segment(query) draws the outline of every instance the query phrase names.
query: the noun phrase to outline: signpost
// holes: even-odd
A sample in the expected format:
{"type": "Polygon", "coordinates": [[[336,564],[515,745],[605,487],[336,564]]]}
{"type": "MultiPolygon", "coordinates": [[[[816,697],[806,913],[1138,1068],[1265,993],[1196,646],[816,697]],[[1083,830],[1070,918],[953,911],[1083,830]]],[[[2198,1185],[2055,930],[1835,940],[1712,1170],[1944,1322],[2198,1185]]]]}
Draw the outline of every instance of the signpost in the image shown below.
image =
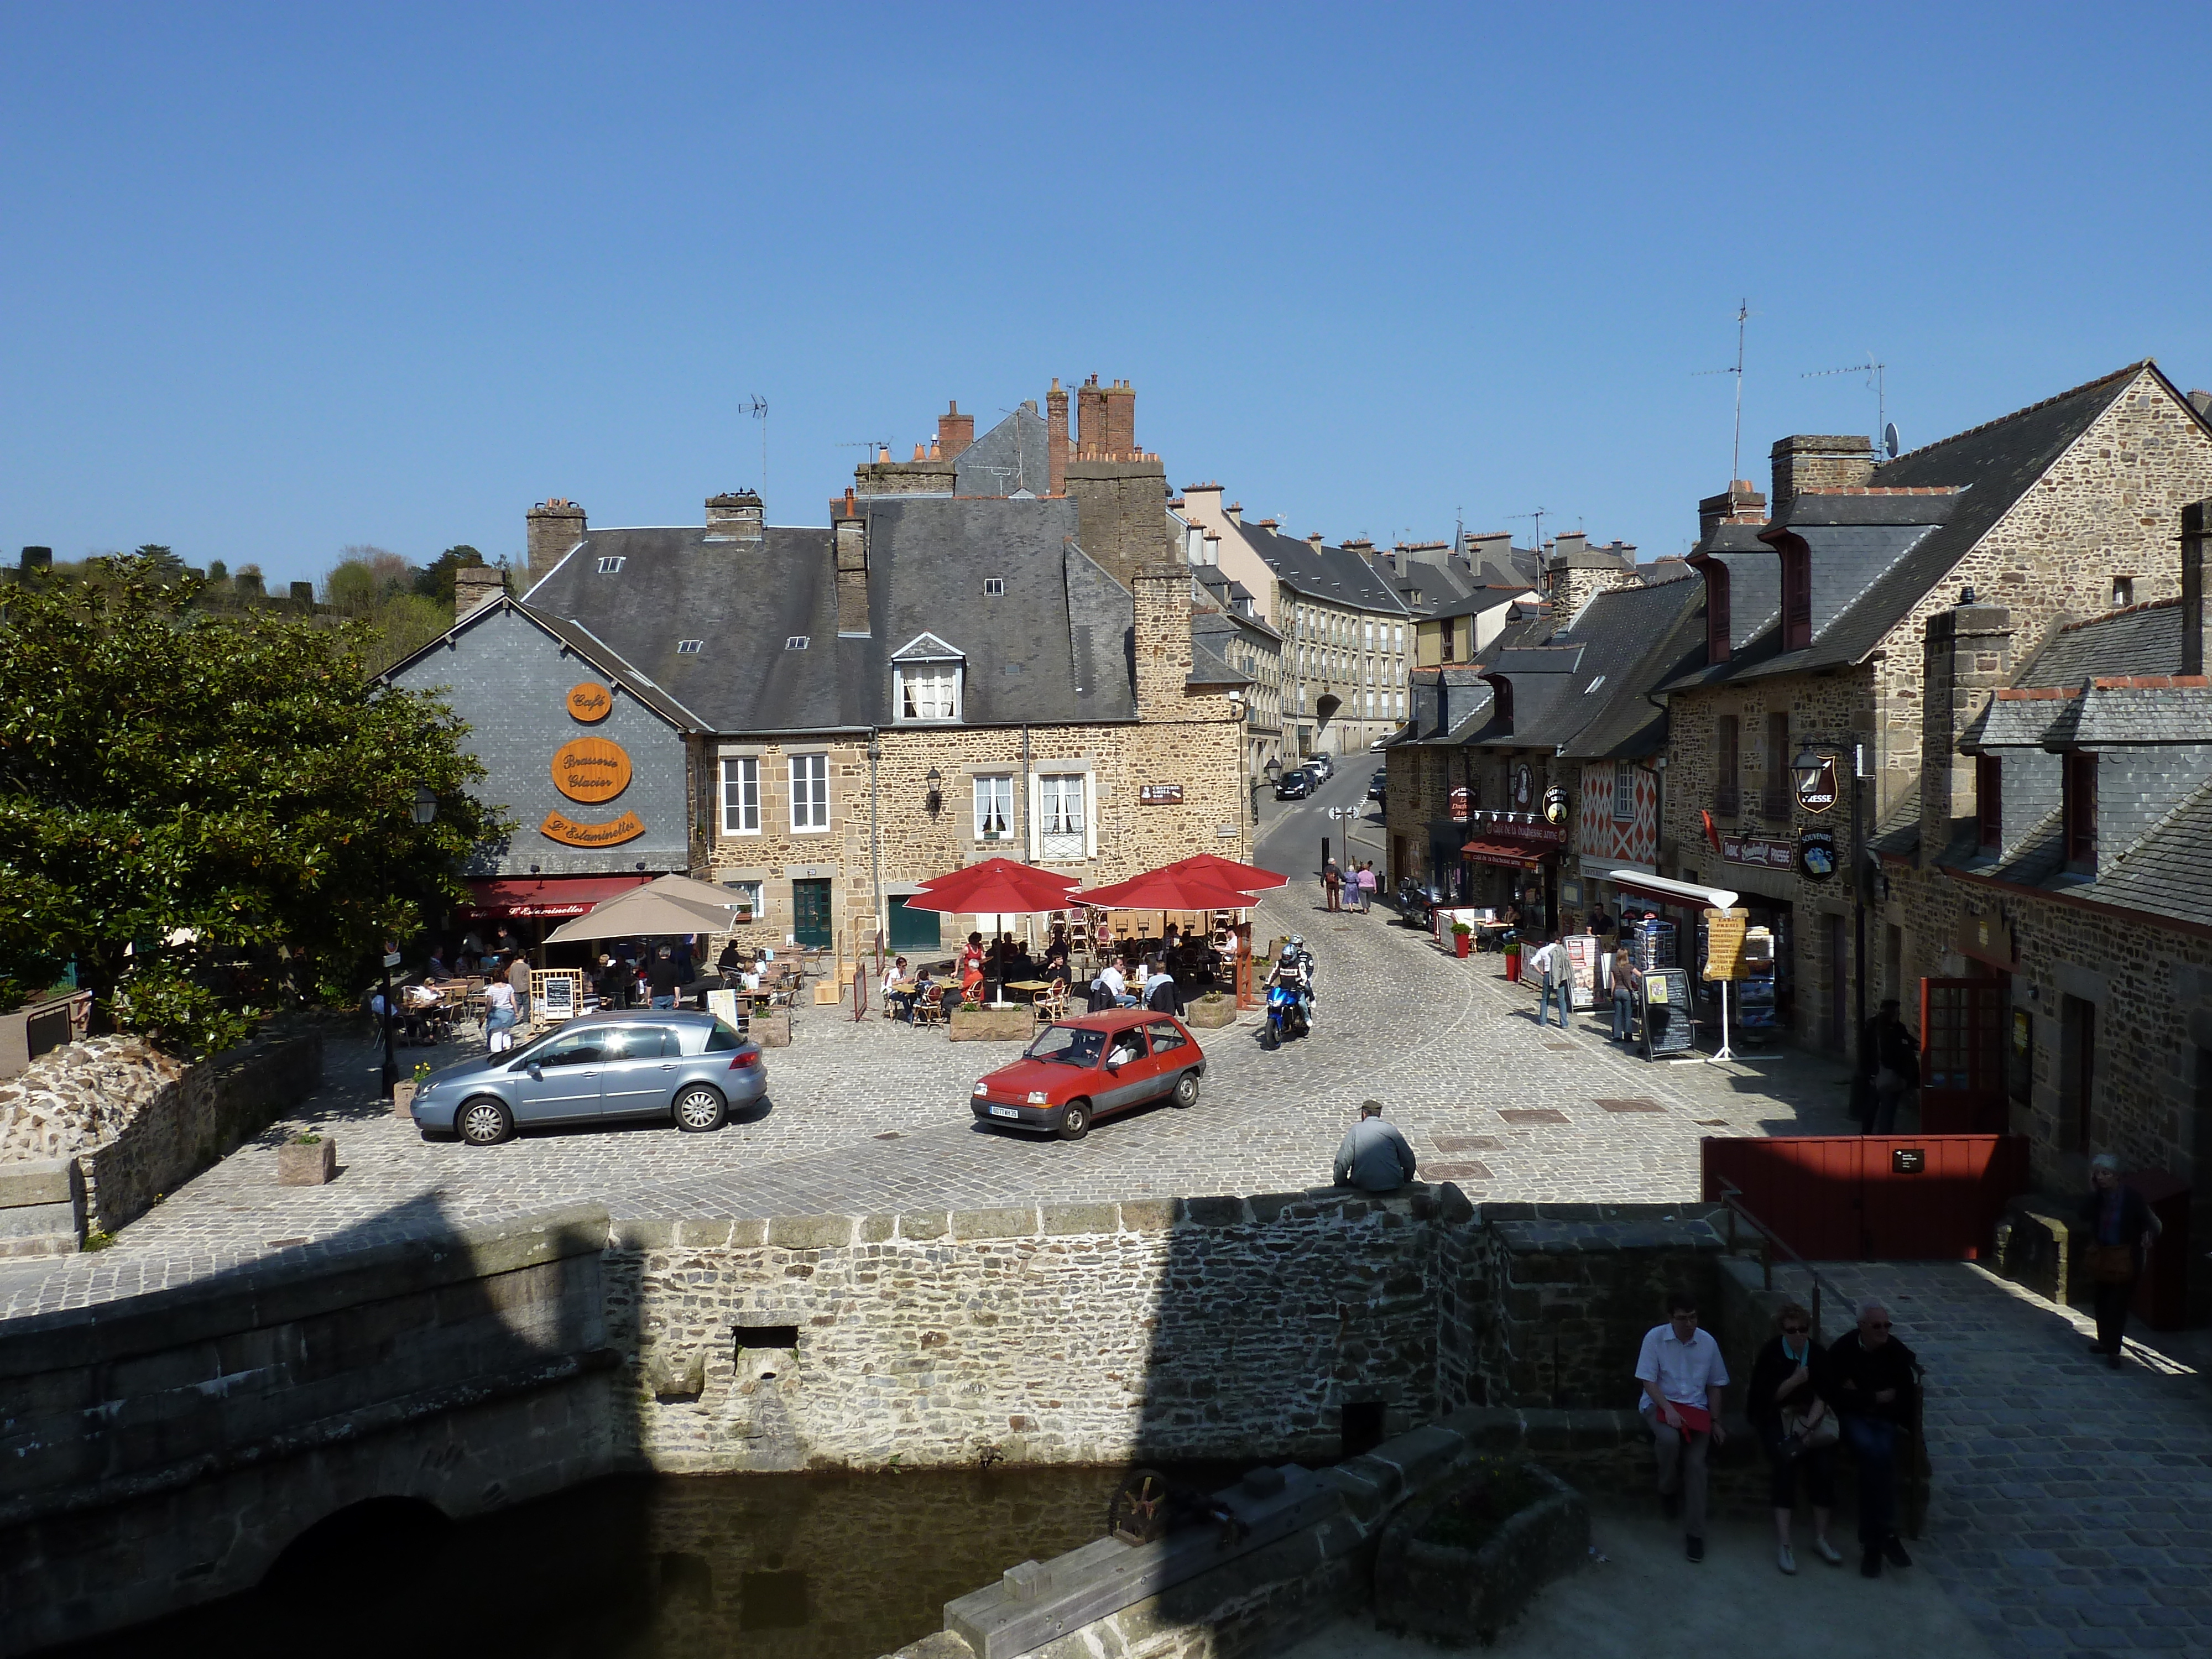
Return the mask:
{"type": "Polygon", "coordinates": [[[1720,985],[1720,1043],[1714,1058],[1717,1060],[1731,1060],[1729,984],[1744,977],[1748,910],[1708,908],[1703,912],[1706,939],[1706,959],[1703,969],[1704,977],[1720,985]]]}

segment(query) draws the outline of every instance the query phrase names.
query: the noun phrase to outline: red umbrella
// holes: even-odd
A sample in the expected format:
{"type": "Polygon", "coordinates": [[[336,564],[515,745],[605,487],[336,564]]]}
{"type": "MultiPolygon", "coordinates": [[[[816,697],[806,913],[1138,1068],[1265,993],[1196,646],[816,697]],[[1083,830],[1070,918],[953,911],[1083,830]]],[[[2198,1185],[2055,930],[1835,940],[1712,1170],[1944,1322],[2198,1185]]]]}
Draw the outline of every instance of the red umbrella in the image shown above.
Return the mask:
{"type": "Polygon", "coordinates": [[[1254,902],[1250,895],[1228,885],[1221,878],[1206,872],[1170,866],[1110,885],[1070,895],[1071,901],[1095,908],[1170,911],[1203,911],[1250,908],[1254,902]]]}
{"type": "Polygon", "coordinates": [[[923,891],[905,897],[906,908],[961,914],[1008,914],[1062,909],[1070,902],[1070,891],[1077,884],[1073,878],[996,856],[922,883],[923,891]]]}
{"type": "Polygon", "coordinates": [[[1207,879],[1250,893],[1285,886],[1291,879],[1286,876],[1212,854],[1200,854],[1176,861],[1164,867],[1170,871],[1188,870],[1201,873],[1207,879]]]}

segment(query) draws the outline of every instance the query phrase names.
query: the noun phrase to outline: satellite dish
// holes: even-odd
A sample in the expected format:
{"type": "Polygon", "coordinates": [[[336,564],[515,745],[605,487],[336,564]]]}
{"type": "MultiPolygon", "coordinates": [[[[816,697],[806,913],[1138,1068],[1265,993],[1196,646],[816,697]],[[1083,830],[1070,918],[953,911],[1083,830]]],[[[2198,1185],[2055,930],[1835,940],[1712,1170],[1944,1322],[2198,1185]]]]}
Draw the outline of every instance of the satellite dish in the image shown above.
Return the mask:
{"type": "Polygon", "coordinates": [[[1887,424],[1884,430],[1883,440],[1887,459],[1895,459],[1901,452],[1901,445],[1896,424],[1893,422],[1887,424]]]}

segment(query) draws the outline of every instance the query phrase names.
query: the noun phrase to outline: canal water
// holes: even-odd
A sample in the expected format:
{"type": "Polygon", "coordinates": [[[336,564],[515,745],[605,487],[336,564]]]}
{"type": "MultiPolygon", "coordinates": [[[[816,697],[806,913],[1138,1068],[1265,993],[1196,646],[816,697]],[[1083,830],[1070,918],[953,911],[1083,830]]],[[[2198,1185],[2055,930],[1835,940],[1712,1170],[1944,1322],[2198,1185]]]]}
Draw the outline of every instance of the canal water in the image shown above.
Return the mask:
{"type": "MultiPolygon", "coordinates": [[[[1061,1553],[1101,1536],[1118,1468],[1032,1467],[1009,1469],[665,1478],[618,1475],[458,1524],[398,1502],[340,1519],[301,1541],[257,1590],[54,1652],[71,1659],[143,1659],[160,1653],[247,1659],[372,1656],[386,1659],[872,1659],[942,1627],[944,1603],[994,1581],[1007,1566],[1061,1553]]],[[[1235,1480],[1237,1469],[1176,1468],[1176,1480],[1212,1491],[1235,1480]]]]}

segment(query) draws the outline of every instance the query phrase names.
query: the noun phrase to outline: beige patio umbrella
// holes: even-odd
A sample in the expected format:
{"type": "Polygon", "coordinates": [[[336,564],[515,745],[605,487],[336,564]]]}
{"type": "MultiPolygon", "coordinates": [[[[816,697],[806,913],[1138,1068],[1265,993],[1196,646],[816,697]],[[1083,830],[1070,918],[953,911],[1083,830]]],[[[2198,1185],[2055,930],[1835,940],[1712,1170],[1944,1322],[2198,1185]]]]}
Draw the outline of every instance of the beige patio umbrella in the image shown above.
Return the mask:
{"type": "MultiPolygon", "coordinates": [[[[738,901],[735,894],[726,889],[678,874],[668,874],[658,878],[638,890],[664,895],[684,902],[729,910],[738,907],[738,901]]],[[[731,923],[726,915],[720,924],[720,931],[726,931],[731,923]]]]}
{"type": "Polygon", "coordinates": [[[662,937],[727,932],[732,925],[729,909],[656,890],[659,882],[605,900],[587,914],[568,921],[546,936],[546,944],[635,937],[662,937]]]}

